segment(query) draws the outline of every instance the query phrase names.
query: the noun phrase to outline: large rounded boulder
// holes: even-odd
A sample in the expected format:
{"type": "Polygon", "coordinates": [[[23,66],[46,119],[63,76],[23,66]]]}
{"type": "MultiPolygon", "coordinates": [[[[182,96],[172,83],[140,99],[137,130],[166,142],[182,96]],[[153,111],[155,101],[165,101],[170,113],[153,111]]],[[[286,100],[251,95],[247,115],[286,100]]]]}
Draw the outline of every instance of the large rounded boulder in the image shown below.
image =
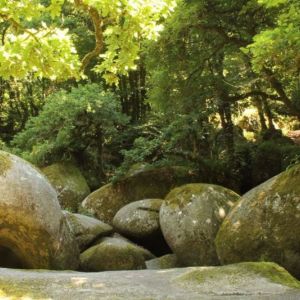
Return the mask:
{"type": "Polygon", "coordinates": [[[77,212],[80,204],[84,199],[84,198],[90,194],[90,189],[85,179],[78,168],[74,165],[70,163],[56,163],[42,169],[42,171],[46,176],[52,185],[58,193],[58,199],[63,209],[67,209],[73,212],[77,212]]]}
{"type": "Polygon", "coordinates": [[[295,276],[300,278],[300,165],[297,165],[292,168],[274,177],[245,194],[224,221],[217,236],[216,242],[218,254],[221,262],[225,264],[244,261],[272,261],[276,262],[284,267],[295,276]]]}
{"type": "Polygon", "coordinates": [[[151,259],[151,260],[146,261],[147,270],[148,269],[155,269],[159,270],[164,269],[170,269],[177,268],[181,267],[175,254],[168,254],[163,256],[151,259]]]}
{"type": "Polygon", "coordinates": [[[230,190],[220,186],[209,184],[189,184],[173,189],[167,196],[160,210],[160,223],[163,234],[167,242],[182,264],[187,266],[206,265],[218,265],[219,261],[216,252],[214,241],[220,225],[228,212],[235,202],[239,199],[239,195],[230,190]]]}
{"type": "Polygon", "coordinates": [[[113,220],[113,225],[116,231],[120,233],[153,252],[156,255],[160,256],[167,253],[170,253],[170,249],[164,239],[160,228],[159,219],[159,213],[163,200],[159,199],[147,199],[133,202],[123,207],[118,211],[113,220]]]}
{"type": "Polygon", "coordinates": [[[104,186],[89,195],[82,203],[83,208],[94,214],[97,218],[106,223],[112,224],[113,219],[116,213],[125,205],[138,200],[153,198],[164,198],[167,193],[174,187],[193,181],[195,177],[190,171],[182,167],[163,167],[165,168],[150,169],[142,170],[124,178],[115,183],[111,183],[104,186]]]}
{"type": "Polygon", "coordinates": [[[125,239],[114,237],[106,237],[99,240],[98,244],[93,246],[85,251],[80,255],[81,267],[82,271],[90,271],[94,272],[101,271],[126,270],[146,269],[145,261],[154,257],[150,252],[143,248],[130,242],[125,239]]]}
{"type": "Polygon", "coordinates": [[[95,241],[100,238],[111,235],[113,232],[113,228],[109,225],[104,223],[97,219],[87,216],[79,214],[71,213],[67,211],[63,211],[64,214],[76,239],[80,251],[84,251],[86,249],[95,241]]]}
{"type": "Polygon", "coordinates": [[[158,199],[146,199],[144,200],[136,201],[129,204],[120,209],[115,216],[113,220],[113,225],[116,229],[120,233],[130,237],[137,238],[144,238],[150,236],[155,235],[160,232],[159,217],[159,211],[162,204],[164,200],[158,199]]]}
{"type": "Polygon", "coordinates": [[[0,151],[0,254],[0,266],[9,267],[45,269],[77,269],[79,261],[79,253],[77,245],[59,205],[56,192],[44,176],[28,163],[18,157],[2,151],[0,151]]]}

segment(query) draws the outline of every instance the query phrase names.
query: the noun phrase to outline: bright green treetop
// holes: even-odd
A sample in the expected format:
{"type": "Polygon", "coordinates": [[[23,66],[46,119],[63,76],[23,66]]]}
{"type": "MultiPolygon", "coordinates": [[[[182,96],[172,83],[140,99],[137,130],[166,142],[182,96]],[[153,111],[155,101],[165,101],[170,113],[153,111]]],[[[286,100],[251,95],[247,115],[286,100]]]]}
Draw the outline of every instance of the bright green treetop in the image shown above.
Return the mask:
{"type": "Polygon", "coordinates": [[[250,51],[252,55],[252,62],[255,70],[259,72],[263,68],[267,67],[279,76],[285,76],[291,79],[297,77],[300,73],[300,2],[296,0],[259,0],[259,2],[270,8],[277,6],[276,27],[264,30],[254,37],[254,43],[247,47],[250,51]]]}
{"type": "Polygon", "coordinates": [[[9,0],[0,0],[0,24],[4,31],[2,42],[0,46],[0,76],[4,78],[14,77],[20,80],[32,72],[36,77],[43,77],[53,79],[62,80],[72,77],[78,78],[83,71],[93,58],[102,57],[100,63],[95,67],[95,71],[103,73],[105,78],[108,82],[113,83],[117,81],[117,74],[126,74],[128,70],[133,69],[140,49],[140,44],[143,39],[155,39],[161,29],[161,19],[167,17],[176,5],[176,0],[53,0],[49,1],[37,0],[23,0],[19,1],[9,0]],[[68,30],[59,28],[56,21],[60,17],[62,8],[65,3],[71,5],[89,15],[94,27],[95,37],[95,48],[80,61],[68,30]]]}

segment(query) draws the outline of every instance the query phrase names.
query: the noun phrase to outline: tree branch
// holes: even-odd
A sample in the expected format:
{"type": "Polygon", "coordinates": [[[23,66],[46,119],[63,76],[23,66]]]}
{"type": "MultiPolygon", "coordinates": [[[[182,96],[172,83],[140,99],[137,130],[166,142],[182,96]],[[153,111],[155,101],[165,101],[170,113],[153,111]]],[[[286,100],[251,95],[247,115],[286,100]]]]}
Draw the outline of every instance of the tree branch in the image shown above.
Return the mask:
{"type": "Polygon", "coordinates": [[[296,115],[300,120],[300,113],[299,109],[295,106],[285,92],[283,87],[280,81],[276,78],[274,73],[269,69],[267,67],[263,67],[263,71],[266,76],[267,79],[271,85],[273,89],[277,92],[279,96],[281,101],[285,104],[292,114],[296,115]]]}
{"type": "Polygon", "coordinates": [[[93,58],[97,57],[102,52],[104,43],[103,42],[103,32],[102,28],[103,24],[103,21],[97,9],[93,7],[83,3],[82,0],[75,0],[75,5],[83,10],[88,13],[93,23],[95,34],[95,46],[93,50],[86,54],[82,60],[82,64],[81,69],[83,72],[89,64],[93,58]]]}
{"type": "Polygon", "coordinates": [[[257,96],[261,96],[269,99],[276,100],[281,100],[281,98],[279,96],[275,95],[271,95],[261,91],[252,91],[242,94],[228,97],[230,98],[228,99],[233,102],[235,101],[242,100],[249,97],[257,96]]]}
{"type": "Polygon", "coordinates": [[[6,33],[10,26],[9,25],[7,26],[3,29],[1,41],[3,46],[4,44],[5,46],[5,37],[6,33]]]}
{"type": "Polygon", "coordinates": [[[39,43],[39,39],[38,38],[34,33],[24,27],[18,22],[12,18],[3,14],[0,14],[0,17],[4,19],[4,20],[9,22],[9,23],[17,28],[21,29],[23,31],[32,37],[39,43]]]}
{"type": "Polygon", "coordinates": [[[216,49],[209,55],[203,59],[202,60],[201,65],[199,66],[190,73],[187,79],[188,82],[196,73],[197,73],[201,71],[202,72],[204,68],[204,64],[214,56],[219,51],[225,46],[225,43],[223,42],[216,46],[216,49]]]}
{"type": "Polygon", "coordinates": [[[240,47],[244,47],[248,45],[249,43],[249,42],[233,36],[232,37],[228,35],[224,29],[215,25],[197,24],[197,26],[201,29],[205,31],[208,31],[216,33],[220,36],[225,40],[240,47]]]}

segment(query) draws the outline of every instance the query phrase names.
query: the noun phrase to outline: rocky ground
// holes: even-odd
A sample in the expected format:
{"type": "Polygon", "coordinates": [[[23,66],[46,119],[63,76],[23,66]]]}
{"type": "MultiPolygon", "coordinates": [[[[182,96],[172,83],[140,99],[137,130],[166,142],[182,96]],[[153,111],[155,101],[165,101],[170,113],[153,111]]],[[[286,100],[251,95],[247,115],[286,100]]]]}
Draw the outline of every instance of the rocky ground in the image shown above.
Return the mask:
{"type": "Polygon", "coordinates": [[[152,170],[130,176],[117,184],[107,184],[83,199],[88,192],[74,176],[75,172],[62,172],[55,190],[44,175],[25,161],[13,155],[0,151],[0,268],[0,299],[56,299],[61,300],[92,299],[111,300],[228,299],[300,299],[300,255],[299,251],[300,205],[300,163],[258,186],[241,197],[232,191],[217,185],[201,183],[182,184],[182,178],[191,178],[177,169],[152,170]],[[73,212],[82,209],[80,214],[60,209],[59,200],[64,209],[71,208],[66,203],[75,203],[73,212]],[[136,181],[143,178],[141,185],[136,181]]]}
{"type": "Polygon", "coordinates": [[[122,271],[90,273],[67,271],[44,271],[4,269],[0,269],[0,299],[57,299],[61,300],[90,299],[114,300],[127,299],[151,300],[156,299],[166,300],[171,299],[186,299],[190,300],[205,299],[300,299],[299,282],[295,280],[283,269],[272,263],[265,263],[264,271],[258,271],[258,263],[244,263],[222,267],[196,267],[161,270],[122,271]]]}

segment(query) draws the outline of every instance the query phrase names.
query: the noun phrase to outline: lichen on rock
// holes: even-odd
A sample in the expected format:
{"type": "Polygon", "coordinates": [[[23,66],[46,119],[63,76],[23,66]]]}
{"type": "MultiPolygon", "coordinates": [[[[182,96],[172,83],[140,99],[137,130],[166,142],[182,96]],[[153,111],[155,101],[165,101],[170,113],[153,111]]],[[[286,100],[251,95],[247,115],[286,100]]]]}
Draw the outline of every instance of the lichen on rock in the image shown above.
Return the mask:
{"type": "Polygon", "coordinates": [[[219,231],[216,239],[216,243],[218,255],[222,263],[226,264],[244,261],[273,261],[283,266],[292,274],[300,279],[300,184],[300,165],[297,165],[292,168],[274,177],[245,194],[224,221],[219,231]]]}
{"type": "Polygon", "coordinates": [[[148,269],[152,269],[159,270],[166,269],[177,268],[181,266],[175,254],[166,254],[166,255],[159,257],[146,261],[147,270],[148,269]]]}
{"type": "Polygon", "coordinates": [[[131,270],[144,269],[146,268],[145,261],[146,259],[145,254],[146,252],[140,247],[123,239],[112,237],[108,237],[100,240],[98,244],[88,249],[80,255],[81,265],[81,269],[84,271],[98,271],[121,270],[131,270]]]}
{"type": "MultiPolygon", "coordinates": [[[[0,168],[2,171],[0,175],[0,249],[2,253],[6,253],[15,264],[23,268],[52,269],[76,269],[78,265],[79,252],[73,236],[62,212],[57,199],[57,194],[45,177],[27,162],[18,157],[0,150],[0,168]]],[[[0,257],[3,262],[5,257],[0,257]]]]}
{"type": "Polygon", "coordinates": [[[84,198],[90,194],[90,189],[85,179],[78,168],[71,163],[61,162],[60,163],[56,163],[46,167],[42,168],[42,171],[46,176],[57,192],[58,194],[58,199],[63,209],[67,209],[73,212],[77,212],[80,204],[84,199],[84,198]]]}
{"type": "Polygon", "coordinates": [[[163,200],[159,199],[146,199],[133,202],[125,206],[118,211],[113,220],[113,224],[117,231],[121,233],[130,237],[138,238],[142,238],[153,235],[160,231],[159,218],[159,211],[162,204],[163,200]]]}
{"type": "Polygon", "coordinates": [[[6,172],[11,166],[11,161],[8,153],[1,151],[0,152],[0,176],[4,176],[6,172]]]}
{"type": "Polygon", "coordinates": [[[194,176],[186,168],[180,167],[165,167],[163,168],[151,169],[138,172],[124,178],[115,183],[112,183],[105,185],[88,196],[82,203],[83,208],[87,209],[97,217],[97,218],[106,223],[111,224],[116,213],[124,206],[132,202],[144,199],[156,198],[163,199],[170,190],[185,183],[193,182],[194,176]]]}
{"type": "Polygon", "coordinates": [[[245,282],[245,278],[256,278],[260,277],[265,279],[270,282],[278,284],[294,289],[300,289],[300,282],[296,279],[283,268],[275,263],[269,262],[246,262],[219,267],[211,267],[200,269],[192,270],[176,278],[176,281],[186,284],[193,282],[197,282],[198,284],[202,284],[212,282],[218,282],[226,285],[225,280],[227,283],[234,283],[236,289],[245,282]]]}
{"type": "Polygon", "coordinates": [[[80,250],[83,251],[96,240],[100,238],[105,236],[109,236],[113,232],[113,228],[109,225],[104,223],[97,219],[87,216],[79,214],[71,213],[65,210],[64,213],[77,242],[80,250]]]}
{"type": "Polygon", "coordinates": [[[214,240],[217,234],[219,227],[230,209],[239,198],[235,192],[220,186],[209,184],[204,184],[189,184],[173,189],[167,196],[160,210],[160,223],[163,234],[170,247],[176,255],[181,264],[186,266],[209,265],[218,265],[219,261],[216,252],[214,240]]]}

